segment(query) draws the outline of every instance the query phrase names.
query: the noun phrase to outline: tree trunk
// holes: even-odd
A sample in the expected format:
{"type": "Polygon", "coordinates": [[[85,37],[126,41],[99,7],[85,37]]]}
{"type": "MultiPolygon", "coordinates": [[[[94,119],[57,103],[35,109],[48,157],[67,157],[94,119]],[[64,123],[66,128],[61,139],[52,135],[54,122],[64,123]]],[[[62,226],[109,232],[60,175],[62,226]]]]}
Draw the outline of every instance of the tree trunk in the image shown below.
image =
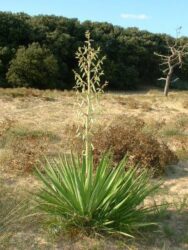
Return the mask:
{"type": "Polygon", "coordinates": [[[167,96],[168,96],[169,88],[172,76],[173,72],[173,68],[172,67],[169,71],[167,76],[166,79],[164,91],[164,95],[167,96]]]}

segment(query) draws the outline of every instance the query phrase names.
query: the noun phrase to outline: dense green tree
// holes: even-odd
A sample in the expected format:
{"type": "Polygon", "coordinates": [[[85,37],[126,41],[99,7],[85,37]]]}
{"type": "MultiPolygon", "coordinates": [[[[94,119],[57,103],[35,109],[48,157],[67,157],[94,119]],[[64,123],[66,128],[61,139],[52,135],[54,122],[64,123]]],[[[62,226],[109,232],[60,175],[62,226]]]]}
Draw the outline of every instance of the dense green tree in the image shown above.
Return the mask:
{"type": "Polygon", "coordinates": [[[7,73],[7,79],[9,83],[13,86],[39,87],[40,88],[52,88],[56,87],[58,71],[58,65],[56,59],[49,49],[42,47],[37,43],[32,43],[28,48],[24,47],[20,47],[17,51],[15,56],[10,63],[10,67],[7,73]]]}
{"type": "MultiPolygon", "coordinates": [[[[27,84],[31,87],[42,88],[49,88],[54,87],[62,89],[64,88],[68,89],[73,87],[74,81],[74,76],[72,70],[77,68],[75,57],[75,53],[78,47],[83,44],[85,31],[90,30],[91,36],[95,41],[95,47],[101,46],[102,54],[107,56],[104,67],[106,78],[109,82],[108,88],[112,89],[123,90],[139,88],[143,85],[149,84],[154,86],[158,85],[157,79],[161,76],[161,69],[159,66],[159,59],[153,54],[156,52],[163,54],[169,53],[166,47],[166,34],[155,34],[145,31],[141,31],[137,28],[127,28],[127,29],[104,22],[96,22],[86,21],[81,23],[76,19],[71,19],[59,16],[47,15],[30,16],[26,14],[22,13],[13,14],[8,12],[0,12],[0,86],[7,86],[11,83],[12,86],[21,85],[18,79],[22,74],[22,79],[25,79],[23,85],[27,84]],[[19,54],[24,54],[24,48],[30,47],[31,43],[36,43],[43,49],[48,49],[53,55],[53,60],[57,62],[51,65],[58,65],[59,70],[55,70],[53,75],[54,83],[46,80],[45,74],[41,74],[37,80],[29,81],[27,77],[30,73],[26,74],[27,69],[23,67],[25,71],[24,75],[21,68],[10,75],[17,56],[15,58],[15,52],[20,50],[20,46],[24,46],[19,54]],[[8,81],[6,81],[6,72],[8,81]],[[16,82],[12,82],[16,79],[16,82]]],[[[188,87],[188,66],[185,64],[181,71],[176,72],[184,84],[177,87],[188,87]]],[[[43,66],[40,59],[38,71],[44,72],[43,68],[48,66],[43,66]]],[[[174,40],[174,38],[168,36],[168,39],[174,40]]],[[[187,41],[187,37],[182,38],[187,41]]]]}
{"type": "Polygon", "coordinates": [[[6,72],[7,72],[9,67],[9,63],[11,59],[14,55],[15,54],[15,50],[13,47],[12,49],[8,47],[0,47],[0,86],[3,87],[8,86],[8,84],[5,78],[6,76],[6,72]]]}
{"type": "Polygon", "coordinates": [[[30,38],[31,33],[31,29],[29,24],[30,16],[26,14],[22,13],[13,14],[8,12],[0,12],[0,46],[16,47],[22,45],[27,45],[30,38]]]}

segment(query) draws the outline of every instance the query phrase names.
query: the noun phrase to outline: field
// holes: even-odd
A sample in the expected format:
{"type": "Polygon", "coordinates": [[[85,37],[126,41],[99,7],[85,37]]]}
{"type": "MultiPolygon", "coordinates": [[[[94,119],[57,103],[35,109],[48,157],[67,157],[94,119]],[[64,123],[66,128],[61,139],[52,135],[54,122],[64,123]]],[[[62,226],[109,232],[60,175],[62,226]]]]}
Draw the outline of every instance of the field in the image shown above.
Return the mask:
{"type": "MultiPolygon", "coordinates": [[[[160,225],[153,233],[147,232],[133,240],[121,238],[104,237],[93,237],[77,234],[72,238],[68,235],[61,235],[57,238],[52,236],[38,221],[39,218],[14,223],[9,230],[0,234],[0,249],[34,249],[76,249],[149,249],[188,249],[188,92],[171,92],[166,99],[161,92],[154,90],[149,92],[131,93],[105,93],[101,100],[101,106],[96,115],[96,123],[101,124],[106,127],[114,120],[118,121],[122,117],[129,122],[135,119],[143,120],[145,124],[143,128],[144,133],[155,136],[160,141],[165,142],[174,153],[178,156],[179,160],[177,164],[166,167],[165,173],[162,177],[163,184],[159,193],[150,199],[158,203],[171,203],[166,208],[162,208],[159,212],[159,219],[160,225]]],[[[28,191],[35,191],[39,185],[33,174],[34,165],[46,155],[50,158],[61,152],[69,151],[69,129],[79,122],[77,115],[76,96],[73,91],[42,91],[31,89],[0,89],[0,207],[0,219],[4,218],[7,213],[28,196],[28,191]]]]}

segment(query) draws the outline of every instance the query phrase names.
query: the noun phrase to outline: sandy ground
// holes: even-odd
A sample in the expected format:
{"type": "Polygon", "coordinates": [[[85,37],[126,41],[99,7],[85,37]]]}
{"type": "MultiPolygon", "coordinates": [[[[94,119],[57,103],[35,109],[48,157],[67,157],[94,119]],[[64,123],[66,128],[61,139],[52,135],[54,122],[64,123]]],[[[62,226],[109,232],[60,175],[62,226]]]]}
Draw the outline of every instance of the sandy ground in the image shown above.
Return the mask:
{"type": "MultiPolygon", "coordinates": [[[[174,214],[170,220],[167,219],[168,230],[167,235],[151,240],[151,244],[132,242],[128,246],[124,240],[98,240],[85,237],[74,240],[67,240],[52,244],[47,239],[40,230],[31,228],[24,231],[19,229],[17,233],[12,236],[11,240],[0,249],[76,249],[151,249],[188,249],[188,208],[185,200],[188,199],[188,160],[183,159],[176,165],[169,168],[163,179],[164,184],[161,192],[156,199],[160,200],[166,200],[175,203],[178,209],[183,208],[183,212],[179,214],[174,214]],[[185,235],[184,240],[173,240],[175,236],[181,238],[181,235],[185,235]]],[[[45,92],[39,96],[24,96],[14,98],[7,93],[2,94],[0,90],[0,121],[7,119],[15,120],[16,124],[29,128],[37,130],[50,131],[57,134],[63,138],[66,127],[73,123],[78,119],[76,115],[77,111],[77,105],[75,105],[75,95],[71,92],[45,92]]],[[[188,118],[188,92],[172,92],[167,99],[159,92],[152,91],[147,93],[123,94],[113,94],[109,93],[105,94],[101,102],[102,111],[99,111],[96,117],[99,123],[108,124],[116,115],[124,115],[128,117],[132,116],[141,118],[149,122],[155,121],[158,122],[164,122],[176,121],[178,116],[188,118]]],[[[3,187],[10,189],[13,194],[17,193],[21,196],[26,190],[36,188],[38,184],[34,177],[30,175],[25,176],[6,172],[5,173],[1,167],[0,171],[1,175],[0,180],[3,187]]],[[[184,132],[188,131],[188,126],[184,132]]]]}

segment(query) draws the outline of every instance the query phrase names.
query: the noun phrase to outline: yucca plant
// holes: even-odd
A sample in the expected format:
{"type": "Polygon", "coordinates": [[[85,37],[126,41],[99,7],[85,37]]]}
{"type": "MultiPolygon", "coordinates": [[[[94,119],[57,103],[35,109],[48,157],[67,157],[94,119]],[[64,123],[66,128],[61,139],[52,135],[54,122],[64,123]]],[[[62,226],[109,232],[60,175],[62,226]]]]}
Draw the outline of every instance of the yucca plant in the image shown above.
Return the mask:
{"type": "Polygon", "coordinates": [[[143,203],[145,198],[158,188],[158,185],[151,185],[149,181],[149,176],[146,170],[139,174],[135,167],[125,171],[126,158],[124,158],[115,168],[109,168],[113,162],[109,154],[105,154],[96,167],[96,173],[94,170],[93,159],[91,153],[88,159],[88,168],[85,156],[81,159],[72,155],[70,158],[64,156],[50,163],[48,161],[43,171],[37,170],[37,177],[41,180],[43,185],[40,191],[36,196],[36,200],[37,208],[45,214],[52,217],[56,222],[58,228],[58,221],[67,228],[83,230],[87,232],[108,233],[118,233],[132,237],[132,233],[142,227],[150,226],[152,223],[147,221],[149,215],[153,212],[154,208],[144,208],[143,203]]]}
{"type": "Polygon", "coordinates": [[[92,123],[93,119],[95,99],[97,95],[103,91],[103,87],[100,84],[100,78],[103,74],[102,65],[104,58],[100,59],[99,55],[100,49],[94,50],[91,45],[90,33],[86,31],[86,41],[84,46],[78,50],[77,55],[80,73],[75,72],[76,86],[81,96],[80,113],[83,120],[83,143],[85,149],[81,157],[76,157],[72,154],[71,156],[63,156],[58,159],[48,162],[44,167],[42,171],[37,170],[37,175],[42,184],[42,189],[35,195],[36,209],[52,219],[52,224],[57,228],[61,228],[61,226],[68,227],[75,229],[82,229],[87,232],[97,232],[120,233],[131,237],[133,231],[152,224],[151,222],[147,222],[146,217],[152,214],[153,208],[143,208],[143,202],[146,197],[158,187],[158,185],[151,186],[149,180],[149,176],[147,172],[138,173],[136,167],[125,172],[126,159],[123,159],[116,167],[112,167],[112,158],[109,153],[105,153],[97,165],[94,165],[91,141],[92,131],[92,123]]]}

